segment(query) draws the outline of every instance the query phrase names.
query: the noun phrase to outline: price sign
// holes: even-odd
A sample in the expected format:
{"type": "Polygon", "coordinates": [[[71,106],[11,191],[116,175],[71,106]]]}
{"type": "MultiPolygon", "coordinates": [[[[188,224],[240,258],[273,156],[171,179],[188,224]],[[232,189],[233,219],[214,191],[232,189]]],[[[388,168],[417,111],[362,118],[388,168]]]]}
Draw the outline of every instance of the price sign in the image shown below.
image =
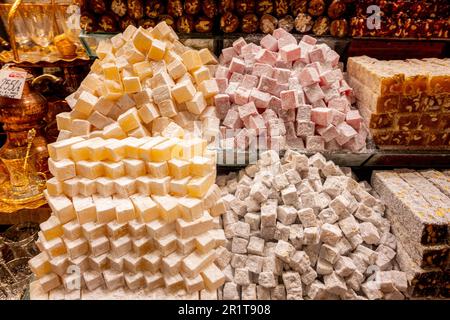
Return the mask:
{"type": "Polygon", "coordinates": [[[18,71],[10,70],[0,70],[0,96],[10,98],[17,99],[21,99],[23,90],[27,75],[27,73],[18,71]]]}

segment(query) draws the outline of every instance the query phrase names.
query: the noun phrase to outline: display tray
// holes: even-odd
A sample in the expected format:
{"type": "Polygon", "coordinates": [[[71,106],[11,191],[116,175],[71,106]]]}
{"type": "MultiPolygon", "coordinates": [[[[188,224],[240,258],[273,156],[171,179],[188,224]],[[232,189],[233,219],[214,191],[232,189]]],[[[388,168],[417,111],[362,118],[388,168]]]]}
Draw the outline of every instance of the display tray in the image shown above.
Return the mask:
{"type": "MultiPolygon", "coordinates": [[[[223,48],[231,46],[232,42],[242,36],[247,42],[258,42],[267,34],[258,33],[252,34],[242,33],[224,34],[202,33],[191,33],[189,34],[179,34],[180,41],[186,45],[198,49],[207,48],[216,54],[219,55],[222,49],[223,48]]],[[[89,56],[93,59],[97,57],[95,51],[98,44],[101,40],[111,38],[118,33],[110,33],[94,32],[90,33],[82,31],[80,35],[80,40],[89,56]]],[[[329,36],[314,37],[320,42],[325,43],[335,50],[340,56],[344,53],[352,39],[350,38],[337,38],[329,36]]],[[[303,37],[303,34],[291,34],[299,40],[303,37]]]]}

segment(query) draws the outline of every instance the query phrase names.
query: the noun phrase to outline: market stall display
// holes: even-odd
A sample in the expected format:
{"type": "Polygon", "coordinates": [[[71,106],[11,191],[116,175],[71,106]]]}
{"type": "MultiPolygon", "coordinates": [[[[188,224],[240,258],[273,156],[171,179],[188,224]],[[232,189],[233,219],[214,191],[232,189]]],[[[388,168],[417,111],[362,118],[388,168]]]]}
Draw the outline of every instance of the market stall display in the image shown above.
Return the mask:
{"type": "Polygon", "coordinates": [[[371,132],[374,142],[381,148],[438,149],[450,149],[450,59],[425,59],[419,60],[413,59],[404,61],[394,60],[383,61],[364,56],[349,58],[347,66],[349,83],[354,90],[358,108],[371,132]]]}
{"type": "Polygon", "coordinates": [[[223,200],[227,210],[222,219],[225,235],[232,245],[221,249],[222,253],[216,263],[222,268],[226,278],[223,290],[223,299],[232,300],[275,299],[403,299],[407,288],[406,274],[401,271],[396,261],[396,238],[391,232],[391,224],[385,216],[385,205],[367,182],[355,182],[349,168],[340,168],[318,153],[309,158],[289,149],[281,160],[276,152],[268,151],[262,154],[257,164],[248,166],[237,174],[218,176],[217,183],[222,188],[223,200]]]}
{"type": "Polygon", "coordinates": [[[235,41],[232,46],[223,50],[219,59],[220,65],[214,74],[219,87],[219,93],[214,97],[218,115],[221,119],[221,148],[226,149],[263,149],[283,150],[287,147],[317,151],[345,149],[354,152],[365,151],[367,131],[359,111],[351,108],[353,91],[347,83],[339,66],[339,55],[326,44],[319,44],[315,38],[306,35],[299,41],[284,29],[280,28],[262,38],[259,46],[253,43],[248,43],[242,38],[235,41]]]}

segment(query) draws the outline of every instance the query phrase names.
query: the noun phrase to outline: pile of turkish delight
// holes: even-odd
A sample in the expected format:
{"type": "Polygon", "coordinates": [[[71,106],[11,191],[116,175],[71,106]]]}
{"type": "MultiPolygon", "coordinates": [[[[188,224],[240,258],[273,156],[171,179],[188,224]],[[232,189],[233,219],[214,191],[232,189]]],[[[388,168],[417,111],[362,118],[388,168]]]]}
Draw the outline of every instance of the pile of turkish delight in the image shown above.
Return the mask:
{"type": "Polygon", "coordinates": [[[224,299],[403,299],[408,286],[406,274],[400,270],[395,258],[397,247],[396,238],[391,232],[390,222],[384,217],[385,207],[367,182],[356,182],[348,168],[340,168],[319,153],[309,158],[289,149],[282,160],[274,151],[265,151],[256,165],[250,165],[237,174],[217,177],[217,184],[222,188],[223,200],[227,210],[222,217],[223,225],[228,242],[226,247],[220,248],[216,263],[224,272],[226,279],[222,294],[224,299]]]}
{"type": "Polygon", "coordinates": [[[304,148],[317,151],[346,149],[354,152],[365,150],[367,130],[362,121],[359,111],[351,109],[352,90],[347,83],[339,66],[339,55],[326,44],[319,44],[313,37],[306,35],[298,42],[294,36],[280,28],[262,38],[259,45],[248,43],[242,38],[235,41],[232,46],[223,50],[219,59],[220,63],[216,71],[215,76],[220,92],[213,98],[221,121],[221,147],[225,149],[237,148],[242,150],[256,148],[263,149],[282,150],[287,146],[293,148],[304,148]]]}

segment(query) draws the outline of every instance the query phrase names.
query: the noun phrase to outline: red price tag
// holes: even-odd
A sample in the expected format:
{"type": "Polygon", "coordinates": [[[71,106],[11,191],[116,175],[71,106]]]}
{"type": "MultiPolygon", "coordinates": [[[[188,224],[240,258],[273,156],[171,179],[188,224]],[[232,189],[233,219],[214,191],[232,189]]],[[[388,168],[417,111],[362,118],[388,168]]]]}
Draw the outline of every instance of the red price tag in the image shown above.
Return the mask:
{"type": "Polygon", "coordinates": [[[0,70],[0,96],[10,98],[17,99],[21,99],[25,82],[26,81],[27,73],[18,71],[10,70],[0,70]]]}

